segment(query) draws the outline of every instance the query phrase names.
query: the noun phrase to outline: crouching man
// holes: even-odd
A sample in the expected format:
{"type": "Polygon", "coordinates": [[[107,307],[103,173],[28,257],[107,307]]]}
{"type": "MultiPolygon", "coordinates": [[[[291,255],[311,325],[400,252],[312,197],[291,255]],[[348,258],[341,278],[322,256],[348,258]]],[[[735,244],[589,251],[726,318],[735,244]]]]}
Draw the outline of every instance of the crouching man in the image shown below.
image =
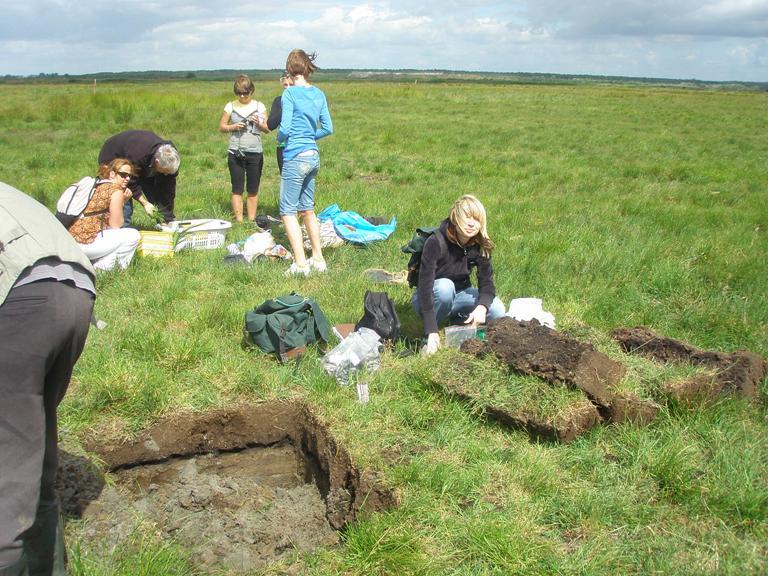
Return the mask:
{"type": "MultiPolygon", "coordinates": [[[[180,165],[180,154],[171,141],[162,138],[153,132],[144,130],[128,130],[114,135],[105,141],[99,153],[98,161],[100,165],[105,165],[117,158],[127,159],[139,169],[138,178],[132,179],[129,185],[133,198],[139,202],[151,217],[158,208],[166,223],[175,219],[174,209],[176,192],[176,182],[180,165]]],[[[124,206],[124,226],[130,225],[132,220],[133,206],[131,199],[124,206]]]]}
{"type": "Polygon", "coordinates": [[[54,486],[58,465],[57,432],[57,408],[67,389],[73,368],[84,347],[95,298],[94,269],[72,237],[47,208],[15,188],[0,182],[0,576],[65,574],[62,526],[54,486]]]}

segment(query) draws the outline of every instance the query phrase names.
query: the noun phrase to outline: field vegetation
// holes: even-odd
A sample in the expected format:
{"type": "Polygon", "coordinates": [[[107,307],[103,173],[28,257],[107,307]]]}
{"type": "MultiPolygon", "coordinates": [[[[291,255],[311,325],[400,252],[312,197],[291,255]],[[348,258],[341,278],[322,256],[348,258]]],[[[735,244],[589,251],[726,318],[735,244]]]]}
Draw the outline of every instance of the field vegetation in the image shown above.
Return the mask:
{"type": "MultiPolygon", "coordinates": [[[[341,387],[324,372],[314,351],[297,365],[283,365],[241,345],[244,312],[268,298],[293,291],[316,298],[333,323],[357,321],[361,315],[367,268],[403,269],[407,259],[399,250],[417,225],[436,225],[461,193],[476,193],[488,208],[498,295],[503,299],[536,296],[557,317],[557,325],[628,365],[627,387],[651,388],[686,371],[624,356],[608,336],[613,327],[642,325],[706,349],[729,351],[746,348],[768,357],[768,245],[766,93],[610,85],[523,85],[318,81],[328,97],[336,134],[322,142],[317,209],[335,203],[364,215],[397,216],[397,230],[391,239],[362,248],[349,245],[327,251],[328,275],[285,279],[283,262],[260,262],[250,267],[223,266],[223,251],[184,252],[171,259],[137,258],[127,272],[100,275],[96,311],[108,328],[92,331],[59,415],[65,441],[74,446],[93,436],[128,437],[161,416],[183,409],[201,410],[238,401],[300,398],[311,404],[361,466],[375,470],[402,498],[398,509],[365,517],[345,530],[341,547],[292,560],[294,573],[319,575],[762,574],[768,572],[768,414],[764,381],[758,403],[727,396],[705,407],[666,403],[651,426],[602,425],[568,445],[540,443],[485,421],[475,408],[446,397],[417,376],[446,359],[384,353],[381,370],[370,378],[370,403],[358,404],[352,387],[341,387]]],[[[0,178],[52,207],[66,185],[95,170],[98,151],[105,138],[124,129],[150,129],[175,141],[182,155],[176,213],[185,217],[228,217],[229,195],[225,137],[216,130],[224,103],[233,98],[230,82],[183,81],[153,83],[0,85],[0,178]]],[[[74,575],[197,573],[184,548],[139,528],[126,549],[111,552],[78,537],[77,522],[70,522],[68,546],[74,575]]],[[[276,216],[279,183],[272,135],[266,135],[260,211],[276,216]]],[[[410,291],[404,286],[386,286],[398,306],[406,335],[417,338],[421,325],[409,307],[410,291]]],[[[488,381],[520,391],[525,403],[536,403],[530,377],[506,375],[488,381]]],[[[277,80],[258,82],[255,97],[269,105],[280,89],[277,80]]],[[[233,227],[228,240],[246,238],[249,227],[233,227]]],[[[137,207],[136,225],[150,229],[152,222],[137,207]]],[[[277,574],[289,567],[283,562],[264,573],[277,574]]]]}

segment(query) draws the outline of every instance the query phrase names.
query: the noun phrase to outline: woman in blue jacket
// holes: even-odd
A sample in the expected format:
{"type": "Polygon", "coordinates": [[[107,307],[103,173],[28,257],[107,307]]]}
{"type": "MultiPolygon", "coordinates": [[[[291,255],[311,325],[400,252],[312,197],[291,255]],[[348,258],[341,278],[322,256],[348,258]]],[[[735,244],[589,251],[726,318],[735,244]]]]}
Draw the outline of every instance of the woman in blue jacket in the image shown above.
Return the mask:
{"type": "Polygon", "coordinates": [[[278,143],[284,142],[279,208],[294,259],[287,273],[307,276],[312,272],[326,272],[326,264],[322,254],[318,221],[314,212],[315,180],[320,164],[319,152],[316,141],[333,133],[333,127],[324,93],[308,81],[311,75],[317,68],[314,63],[315,53],[309,55],[302,50],[293,50],[287,58],[286,71],[294,84],[285,89],[281,98],[282,114],[277,136],[278,143]],[[312,255],[308,261],[304,252],[299,217],[303,219],[311,245],[312,255]]]}

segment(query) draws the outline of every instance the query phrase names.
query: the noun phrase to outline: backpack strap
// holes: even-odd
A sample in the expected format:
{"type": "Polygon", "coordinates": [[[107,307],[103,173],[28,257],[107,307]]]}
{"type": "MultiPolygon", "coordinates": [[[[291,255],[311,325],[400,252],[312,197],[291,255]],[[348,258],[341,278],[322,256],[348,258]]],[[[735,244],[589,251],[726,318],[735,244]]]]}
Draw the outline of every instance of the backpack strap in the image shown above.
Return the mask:
{"type": "MultiPolygon", "coordinates": [[[[426,229],[430,236],[436,237],[439,245],[440,254],[440,258],[444,257],[448,250],[447,242],[445,237],[442,233],[437,227],[433,229],[426,229]]],[[[428,239],[429,238],[425,239],[425,244],[428,239]]],[[[423,246],[422,251],[423,253],[423,246]]]]}
{"type": "MultiPolygon", "coordinates": [[[[95,191],[98,186],[109,181],[108,179],[103,179],[95,178],[94,183],[89,193],[88,200],[86,203],[86,209],[95,193],[95,191]]],[[[101,210],[92,212],[86,212],[85,210],[81,213],[80,217],[87,217],[104,214],[109,212],[109,208],[101,210]]]]}
{"type": "Polygon", "coordinates": [[[330,337],[330,325],[324,313],[317,302],[313,298],[309,298],[308,303],[311,307],[315,330],[323,341],[328,342],[330,337]]]}

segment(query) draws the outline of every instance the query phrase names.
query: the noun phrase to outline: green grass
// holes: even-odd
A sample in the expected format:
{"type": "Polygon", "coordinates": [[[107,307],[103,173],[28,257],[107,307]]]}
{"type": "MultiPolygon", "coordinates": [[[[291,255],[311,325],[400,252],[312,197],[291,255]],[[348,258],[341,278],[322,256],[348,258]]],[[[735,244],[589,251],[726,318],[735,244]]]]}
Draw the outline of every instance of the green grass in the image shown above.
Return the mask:
{"type": "MultiPolygon", "coordinates": [[[[61,424],[80,440],[101,434],[128,435],[167,413],[189,407],[200,410],[241,400],[303,398],[310,402],[361,465],[375,469],[402,498],[399,510],[367,516],[345,531],[341,547],[297,560],[300,572],[313,575],[678,574],[758,574],[768,572],[768,415],[764,382],[759,405],[728,397],[704,408],[669,404],[657,395],[664,381],[693,373],[692,368],[659,366],[621,353],[608,336],[612,327],[642,325],[703,348],[730,351],[743,347],[768,357],[768,224],[764,93],[639,87],[331,82],[324,85],[337,133],[322,142],[317,209],[334,203],[365,215],[397,216],[398,228],[392,239],[366,248],[347,246],[326,252],[330,274],[304,280],[283,278],[284,264],[263,262],[246,269],[223,266],[221,252],[182,253],[170,260],[136,259],[128,271],[99,276],[96,314],[109,324],[106,330],[92,332],[60,412],[61,424]],[[332,322],[354,322],[361,317],[366,268],[403,269],[407,258],[399,250],[418,225],[436,225],[459,194],[476,193],[488,207],[498,294],[504,299],[536,295],[563,328],[628,366],[622,387],[662,401],[661,415],[648,427],[600,425],[568,446],[532,442],[523,432],[503,430],[425,383],[435,361],[384,353],[381,370],[370,377],[371,403],[359,406],[352,387],[342,388],[325,375],[314,353],[297,366],[279,366],[270,358],[240,347],[244,311],[268,298],[295,290],[316,298],[332,322]]],[[[148,128],[174,140],[183,155],[176,213],[186,217],[226,217],[230,208],[225,136],[216,131],[222,108],[231,95],[231,81],[137,84],[61,85],[0,85],[0,178],[51,206],[66,185],[95,170],[100,144],[111,134],[129,128],[148,128]]],[[[133,536],[125,553],[111,554],[79,536],[72,522],[68,542],[75,574],[194,574],[185,551],[146,530],[133,536]]],[[[535,400],[538,381],[500,376],[495,396],[540,408],[558,399],[535,400]]],[[[273,136],[266,136],[260,211],[276,215],[278,185],[273,136]]],[[[408,288],[388,287],[409,336],[418,336],[419,322],[410,310],[408,288]]],[[[256,97],[269,104],[280,88],[275,82],[257,82],[256,97]]],[[[244,239],[248,229],[236,226],[228,238],[244,239]]],[[[137,224],[152,224],[138,209],[137,224]]]]}
{"type": "Polygon", "coordinates": [[[493,357],[486,357],[481,360],[469,357],[456,350],[444,349],[434,356],[418,363],[411,372],[412,376],[425,386],[431,385],[447,394],[457,391],[471,396],[474,407],[480,414],[486,406],[499,407],[516,416],[554,425],[574,411],[591,404],[582,391],[560,384],[552,384],[536,377],[509,373],[507,366],[493,357]]]}

